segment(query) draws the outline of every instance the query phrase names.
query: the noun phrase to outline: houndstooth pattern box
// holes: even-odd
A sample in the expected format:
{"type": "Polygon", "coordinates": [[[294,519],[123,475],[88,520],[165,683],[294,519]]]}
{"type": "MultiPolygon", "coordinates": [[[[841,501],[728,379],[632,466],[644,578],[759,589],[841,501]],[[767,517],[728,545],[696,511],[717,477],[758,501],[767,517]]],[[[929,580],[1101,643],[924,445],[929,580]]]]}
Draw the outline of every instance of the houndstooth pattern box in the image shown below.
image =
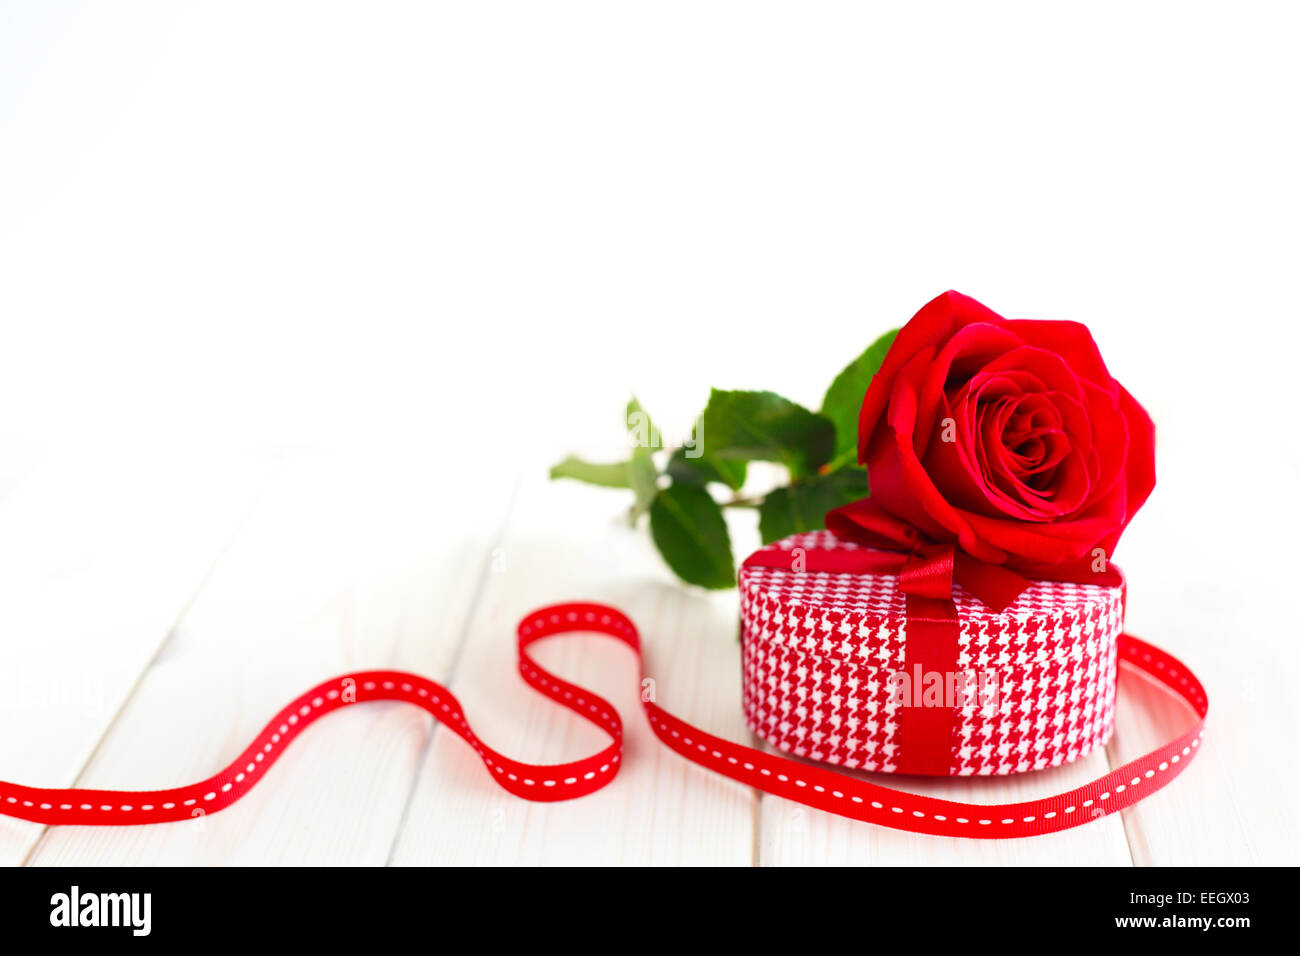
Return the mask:
{"type": "Polygon", "coordinates": [[[1035,581],[1005,610],[995,613],[958,586],[952,591],[959,625],[956,673],[936,675],[907,671],[907,600],[896,574],[811,571],[801,567],[801,554],[862,548],[824,531],[791,536],[762,550],[781,552],[780,567],[745,565],[740,571],[743,701],[748,727],[773,746],[795,755],[855,769],[898,772],[901,708],[926,705],[951,709],[948,775],[1014,774],[1072,762],[1104,744],[1113,730],[1117,671],[1117,644],[1123,621],[1123,587],[1035,581]]]}

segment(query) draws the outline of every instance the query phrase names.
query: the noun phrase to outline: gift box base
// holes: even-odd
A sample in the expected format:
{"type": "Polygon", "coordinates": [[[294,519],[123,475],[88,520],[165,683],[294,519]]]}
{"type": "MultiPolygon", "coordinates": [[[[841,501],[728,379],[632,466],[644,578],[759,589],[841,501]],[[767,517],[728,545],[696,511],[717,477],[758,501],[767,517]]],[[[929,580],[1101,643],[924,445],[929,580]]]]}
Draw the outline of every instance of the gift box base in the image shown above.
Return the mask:
{"type": "Polygon", "coordinates": [[[740,574],[743,700],[747,723],[753,732],[778,749],[797,756],[854,769],[899,772],[901,707],[931,704],[951,714],[948,775],[999,775],[1040,769],[1072,762],[1103,746],[1113,731],[1118,643],[1123,617],[1123,588],[1037,581],[1006,610],[994,613],[958,587],[953,595],[960,627],[956,674],[906,674],[907,625],[906,600],[895,575],[810,572],[798,569],[799,550],[858,548],[825,532],[794,536],[770,546],[791,553],[790,569],[745,566],[740,574]]]}

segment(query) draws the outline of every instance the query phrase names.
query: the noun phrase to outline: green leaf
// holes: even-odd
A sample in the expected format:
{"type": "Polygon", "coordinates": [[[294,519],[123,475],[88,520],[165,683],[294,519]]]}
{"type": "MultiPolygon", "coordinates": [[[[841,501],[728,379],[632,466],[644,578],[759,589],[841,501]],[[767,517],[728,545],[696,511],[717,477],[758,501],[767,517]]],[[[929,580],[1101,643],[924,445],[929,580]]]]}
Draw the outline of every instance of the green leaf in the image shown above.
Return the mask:
{"type": "Polygon", "coordinates": [[[626,423],[634,444],[632,455],[626,466],[628,482],[635,495],[635,501],[629,518],[633,522],[649,508],[658,491],[658,471],[653,461],[653,452],[662,446],[661,437],[649,417],[642,409],[634,396],[628,403],[626,411],[626,423]]]}
{"type": "Polygon", "coordinates": [[[592,463],[570,456],[552,467],[549,474],[551,479],[569,478],[606,487],[629,488],[628,462],[608,463],[592,463]]]}
{"type": "Polygon", "coordinates": [[[859,413],[870,381],[879,369],[899,330],[895,329],[882,335],[838,375],[829,387],[823,400],[821,413],[833,422],[836,434],[834,453],[834,458],[838,460],[850,449],[856,449],[859,413]]]}
{"type": "Polygon", "coordinates": [[[663,446],[661,434],[648,415],[642,408],[634,395],[627,403],[625,421],[634,449],[651,453],[663,446]]]}
{"type": "Polygon", "coordinates": [[[658,473],[652,460],[648,455],[635,454],[626,464],[628,483],[636,494],[631,516],[633,521],[647,510],[658,491],[658,473]]]}
{"type": "Polygon", "coordinates": [[[670,568],[684,581],[707,588],[720,589],[732,587],[736,581],[728,531],[720,507],[703,487],[689,484],[674,484],[659,492],[650,508],[650,527],[653,540],[670,568]]]}
{"type": "Polygon", "coordinates": [[[830,420],[774,393],[765,391],[721,391],[714,388],[702,419],[703,434],[697,436],[706,457],[714,461],[759,460],[774,461],[786,465],[794,478],[809,474],[831,458],[835,440],[834,426],[830,420]]]}
{"type": "Polygon", "coordinates": [[[685,448],[679,448],[670,458],[667,468],[668,475],[677,481],[689,484],[701,485],[712,482],[725,484],[734,490],[741,488],[745,481],[747,470],[745,462],[740,460],[731,461],[707,458],[703,456],[695,457],[687,457],[685,448]]]}
{"type": "Polygon", "coordinates": [[[763,543],[767,544],[792,534],[825,528],[824,515],[831,509],[867,496],[869,492],[866,470],[853,467],[806,479],[773,491],[765,497],[759,508],[759,528],[763,543]]]}

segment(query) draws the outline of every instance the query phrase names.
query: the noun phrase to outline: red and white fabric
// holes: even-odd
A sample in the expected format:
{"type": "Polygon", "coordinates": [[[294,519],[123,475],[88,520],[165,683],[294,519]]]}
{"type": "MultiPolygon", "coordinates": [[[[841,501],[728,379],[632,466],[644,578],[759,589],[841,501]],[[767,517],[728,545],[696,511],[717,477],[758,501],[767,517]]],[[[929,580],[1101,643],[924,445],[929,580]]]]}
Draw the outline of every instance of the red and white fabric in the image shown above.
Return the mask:
{"type": "MultiPolygon", "coordinates": [[[[745,565],[740,573],[744,709],[750,729],[774,746],[797,756],[854,769],[896,772],[899,749],[898,692],[889,675],[906,672],[907,603],[897,574],[828,572],[799,569],[801,555],[864,548],[823,531],[787,537],[764,550],[788,555],[788,568],[745,565]]],[[[987,698],[969,693],[954,715],[949,775],[985,775],[1017,773],[1068,763],[1103,745],[1113,731],[1118,642],[1123,622],[1123,587],[1036,581],[1002,612],[992,611],[957,585],[952,592],[960,629],[957,671],[986,678],[987,698]]]]}

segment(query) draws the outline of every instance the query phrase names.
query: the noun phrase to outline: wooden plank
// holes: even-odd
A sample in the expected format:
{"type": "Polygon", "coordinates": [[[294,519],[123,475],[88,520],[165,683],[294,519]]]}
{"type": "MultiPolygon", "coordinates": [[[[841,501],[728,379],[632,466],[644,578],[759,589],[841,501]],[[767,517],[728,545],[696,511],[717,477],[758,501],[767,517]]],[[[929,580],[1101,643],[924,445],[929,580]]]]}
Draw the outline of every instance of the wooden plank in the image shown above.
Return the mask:
{"type": "MultiPolygon", "coordinates": [[[[55,454],[5,497],[0,513],[0,665],[9,689],[0,699],[0,724],[9,729],[0,738],[0,779],[40,786],[71,786],[138,679],[245,515],[261,473],[249,461],[170,450],[165,454],[117,449],[83,449],[55,454]]],[[[24,860],[43,830],[38,824],[1,817],[0,861],[11,864],[24,860]]]]}
{"type": "MultiPolygon", "coordinates": [[[[1122,561],[1129,578],[1129,630],[1177,655],[1199,676],[1207,690],[1210,707],[1204,739],[1194,762],[1168,787],[1123,813],[1138,865],[1292,865],[1300,855],[1300,826],[1289,806],[1300,785],[1294,739],[1300,708],[1295,690],[1300,677],[1295,625],[1290,620],[1296,562],[1257,557],[1278,554],[1278,544],[1300,538],[1300,508],[1295,500],[1295,466],[1262,446],[1251,466],[1251,492],[1231,501],[1231,511],[1218,511],[1214,494],[1241,480],[1236,461],[1214,461],[1196,447],[1166,449],[1166,473],[1183,476],[1154,496],[1126,539],[1122,561]]],[[[1195,720],[1189,708],[1157,684],[1134,674],[1122,681],[1117,732],[1109,747],[1114,762],[1126,762],[1186,731],[1195,720]]]]}
{"type": "MultiPolygon", "coordinates": [[[[1001,840],[974,840],[908,833],[815,811],[784,799],[765,795],[761,803],[760,865],[1068,865],[1132,865],[1124,830],[1118,815],[1074,830],[1027,839],[1001,840]]],[[[1034,799],[1071,789],[1107,772],[1106,755],[1097,753],[1075,764],[1034,773],[999,777],[930,780],[886,774],[856,774],[877,784],[943,798],[982,803],[998,803],[1034,799]]]]}
{"type": "MultiPolygon", "coordinates": [[[[1175,496],[1137,521],[1126,542],[1131,629],[1184,657],[1207,680],[1212,706],[1208,739],[1193,766],[1172,786],[1121,815],[1068,833],[1020,841],[962,841],[910,835],[852,822],[750,792],[666,752],[643,725],[629,652],[600,636],[561,640],[538,648],[543,663],[614,700],[629,727],[627,763],[615,785],[589,798],[559,805],[530,804],[498,791],[461,741],[438,731],[422,766],[430,723],[421,713],[383,704],[340,715],[307,733],[272,772],[272,782],[229,811],[195,823],[126,830],[57,829],[41,844],[35,862],[383,862],[394,839],[392,862],[750,862],[756,849],[763,864],[1172,863],[1289,862],[1300,849],[1296,828],[1277,799],[1297,787],[1286,730],[1296,721],[1297,658],[1282,639],[1286,627],[1254,595],[1288,592],[1287,568],[1217,560],[1175,496]],[[404,827],[406,793],[417,779],[404,827]]],[[[290,463],[146,677],[80,782],[89,785],[164,785],[204,775],[233,755],[272,710],[303,686],[342,668],[389,663],[444,677],[453,672],[457,641],[434,636],[460,616],[471,636],[453,683],[485,739],[522,759],[567,760],[604,745],[604,736],[520,685],[513,672],[513,624],[531,607],[571,597],[595,597],[628,609],[643,631],[660,702],[719,735],[749,741],[740,717],[734,592],[708,595],[675,585],[644,537],[621,526],[619,493],[530,480],[505,540],[495,547],[480,515],[501,515],[503,494],[455,508],[469,530],[449,531],[435,466],[402,469],[307,459],[290,463]],[[484,602],[469,613],[481,577],[484,602]]],[[[36,722],[103,692],[70,679],[84,646],[69,639],[91,620],[98,647],[122,651],[125,624],[103,629],[104,573],[129,590],[142,573],[153,589],[122,596],[116,612],[158,621],[157,596],[182,577],[178,561],[150,566],[144,541],[119,556],[92,543],[148,535],[144,510],[196,519],[155,499],[162,479],[133,492],[102,472],[83,484],[45,472],[14,491],[0,510],[0,617],[8,634],[56,609],[40,643],[69,677],[58,687],[38,685],[5,702],[10,724],[36,722]],[[105,514],[115,493],[131,517],[115,525],[105,514]],[[73,614],[81,599],[103,602],[73,614]]],[[[1181,731],[1190,719],[1181,704],[1125,673],[1110,762],[1117,765],[1181,731]]],[[[926,782],[876,775],[878,782],[976,801],[1023,799],[1068,788],[1103,772],[1107,762],[1098,755],[1074,767],[996,780],[926,782]]],[[[1244,552],[1267,553],[1266,536],[1300,528],[1283,488],[1264,487],[1273,520],[1234,524],[1244,552]]],[[[18,858],[40,828],[0,819],[9,854],[18,858]]],[[[3,752],[5,779],[69,783],[16,770],[15,737],[3,752]]],[[[75,738],[80,720],[68,720],[39,740],[75,738]]],[[[742,518],[731,526],[738,554],[753,544],[742,518]]],[[[37,673],[11,655],[9,673],[37,673]]]]}
{"type": "MultiPolygon", "coordinates": [[[[608,744],[605,734],[522,685],[515,672],[515,625],[532,608],[567,599],[591,599],[610,603],[628,612],[641,631],[658,701],[672,711],[720,735],[745,740],[740,707],[736,592],[709,594],[676,584],[642,530],[629,530],[619,514],[627,495],[539,477],[525,482],[496,567],[473,618],[453,686],[480,738],[521,761],[554,762],[576,759],[608,744]]],[[[627,647],[602,636],[584,635],[535,644],[537,659],[557,673],[608,698],[622,715],[626,736],[625,759],[614,783],[580,800],[548,804],[524,801],[499,790],[475,754],[452,734],[438,731],[393,857],[394,864],[751,864],[756,798],[752,790],[693,765],[664,748],[652,734],[640,709],[636,665],[627,647]]]]}
{"type": "MultiPolygon", "coordinates": [[[[282,704],[311,685],[350,668],[395,667],[443,678],[452,663],[510,493],[511,477],[491,468],[467,484],[434,455],[302,454],[285,461],[242,531],[129,703],[80,781],[86,786],[168,786],[201,778],[229,762],[282,704]]],[[[40,845],[33,862],[44,864],[382,864],[390,852],[433,721],[408,705],[379,703],[338,712],[307,729],[251,793],[228,810],[188,823],[96,830],[56,827],[40,845]]]]}

